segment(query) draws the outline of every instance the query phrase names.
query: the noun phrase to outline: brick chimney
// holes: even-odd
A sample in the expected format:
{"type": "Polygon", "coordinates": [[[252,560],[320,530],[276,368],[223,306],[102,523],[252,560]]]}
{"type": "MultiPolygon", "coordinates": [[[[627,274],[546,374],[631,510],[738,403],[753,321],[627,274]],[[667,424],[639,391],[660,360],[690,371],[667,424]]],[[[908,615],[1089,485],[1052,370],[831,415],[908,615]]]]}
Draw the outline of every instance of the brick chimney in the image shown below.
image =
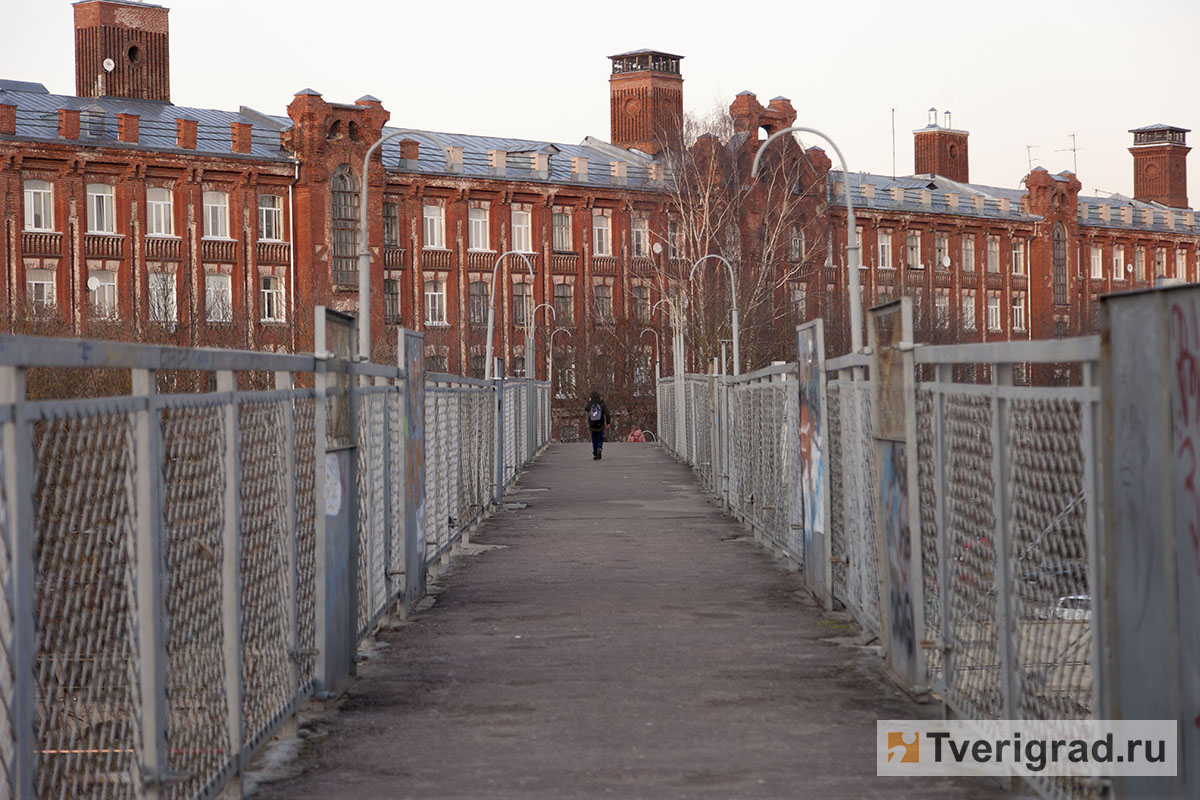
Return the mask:
{"type": "Polygon", "coordinates": [[[81,111],[74,109],[68,109],[64,108],[58,110],[58,133],[59,137],[71,140],[78,140],[80,137],[80,129],[81,111]]]}
{"type": "Polygon", "coordinates": [[[234,153],[250,153],[252,144],[252,124],[241,122],[230,122],[231,132],[231,148],[234,153]]]}
{"type": "Polygon", "coordinates": [[[127,0],[83,0],[74,4],[76,59],[76,94],[81,97],[109,96],[170,102],[168,12],[165,7],[127,0]]]}
{"type": "Polygon", "coordinates": [[[652,50],[640,50],[608,57],[612,63],[610,90],[611,143],[621,147],[634,148],[653,155],[670,146],[679,146],[683,112],[680,62],[683,57],[652,50]]]}
{"type": "Polygon", "coordinates": [[[176,121],[177,137],[177,146],[181,149],[187,149],[192,150],[196,149],[197,141],[198,121],[189,119],[179,118],[176,121]]]}
{"type": "Polygon", "coordinates": [[[1159,124],[1131,130],[1135,137],[1134,145],[1129,149],[1134,161],[1134,198],[1144,202],[1157,202],[1173,208],[1188,208],[1186,159],[1190,149],[1186,144],[1186,134],[1189,129],[1159,124]]]}
{"type": "Polygon", "coordinates": [[[118,140],[127,143],[138,143],[139,139],[140,120],[140,116],[135,114],[121,113],[117,113],[118,133],[118,140]]]}
{"type": "Polygon", "coordinates": [[[937,109],[929,108],[929,124],[924,128],[914,132],[914,173],[919,174],[935,174],[963,183],[969,183],[968,152],[968,131],[952,129],[950,111],[945,112],[944,125],[938,126],[937,109]]]}
{"type": "Polygon", "coordinates": [[[17,106],[8,104],[0,104],[0,135],[14,135],[16,130],[16,116],[17,106]]]}

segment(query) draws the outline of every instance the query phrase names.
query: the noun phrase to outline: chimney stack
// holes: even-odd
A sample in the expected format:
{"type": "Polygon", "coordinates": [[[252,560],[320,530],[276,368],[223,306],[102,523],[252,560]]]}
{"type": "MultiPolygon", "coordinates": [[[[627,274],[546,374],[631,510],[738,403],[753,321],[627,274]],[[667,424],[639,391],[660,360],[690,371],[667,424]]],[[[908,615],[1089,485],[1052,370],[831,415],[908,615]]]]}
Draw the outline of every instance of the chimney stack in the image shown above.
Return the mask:
{"type": "Polygon", "coordinates": [[[79,97],[109,96],[170,102],[168,11],[165,7],[126,0],[83,0],[74,4],[76,56],[76,92],[79,97]]]}
{"type": "Polygon", "coordinates": [[[1157,202],[1172,208],[1188,208],[1186,158],[1191,149],[1186,144],[1186,134],[1190,130],[1179,127],[1159,124],[1131,130],[1135,137],[1134,145],[1129,149],[1134,161],[1134,198],[1144,202],[1157,202]]]}
{"type": "Polygon", "coordinates": [[[968,152],[968,132],[951,128],[951,115],[949,111],[944,113],[945,127],[938,125],[937,108],[930,108],[927,127],[914,132],[914,173],[919,174],[936,174],[963,183],[969,183],[968,152]]]}

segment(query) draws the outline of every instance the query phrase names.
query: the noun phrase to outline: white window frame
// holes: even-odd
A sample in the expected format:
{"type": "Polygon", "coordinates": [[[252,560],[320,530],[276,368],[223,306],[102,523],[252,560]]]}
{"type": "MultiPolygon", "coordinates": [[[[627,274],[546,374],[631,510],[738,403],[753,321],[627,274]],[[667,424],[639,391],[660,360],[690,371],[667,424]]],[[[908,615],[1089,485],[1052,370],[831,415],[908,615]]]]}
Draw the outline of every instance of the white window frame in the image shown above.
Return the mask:
{"type": "Polygon", "coordinates": [[[935,269],[946,269],[947,267],[944,262],[949,253],[949,241],[947,236],[938,234],[940,235],[935,235],[934,250],[935,269]]]}
{"type": "Polygon", "coordinates": [[[989,331],[1001,331],[1000,297],[995,295],[989,295],[987,298],[987,323],[989,331]]]}
{"type": "Polygon", "coordinates": [[[445,250],[445,211],[442,206],[434,204],[425,204],[422,209],[423,227],[423,249],[430,249],[445,250]]]}
{"type": "Polygon", "coordinates": [[[569,325],[574,323],[574,288],[573,284],[563,282],[554,285],[553,304],[555,311],[555,323],[562,325],[569,325]],[[565,291],[560,292],[560,287],[565,287],[565,291]]]}
{"type": "Polygon", "coordinates": [[[631,238],[632,256],[636,258],[642,258],[649,257],[650,252],[649,239],[649,220],[644,217],[636,217],[631,220],[631,238]]]}
{"type": "Polygon", "coordinates": [[[650,290],[648,286],[640,285],[632,287],[631,294],[633,315],[636,321],[640,324],[646,325],[650,324],[651,316],[650,290]]]}
{"type": "Polygon", "coordinates": [[[425,317],[426,325],[442,326],[448,324],[446,313],[446,280],[442,278],[432,278],[424,281],[425,317]]]}
{"type": "Polygon", "coordinates": [[[668,257],[672,259],[678,259],[683,257],[683,235],[682,226],[679,220],[673,216],[668,219],[667,241],[668,249],[668,257]]]}
{"type": "Polygon", "coordinates": [[[894,267],[892,260],[892,235],[891,231],[880,231],[877,235],[877,241],[878,265],[879,269],[893,269],[894,267]]]}
{"type": "Polygon", "coordinates": [[[468,210],[468,247],[469,251],[484,252],[490,251],[489,209],[481,207],[475,207],[468,210]]]}
{"type": "Polygon", "coordinates": [[[147,224],[146,231],[148,236],[161,237],[174,237],[174,223],[173,192],[167,187],[148,187],[146,191],[147,224]]]}
{"type": "Polygon", "coordinates": [[[803,227],[799,225],[793,225],[791,233],[791,260],[795,262],[800,262],[804,260],[806,249],[806,239],[803,227]]]}
{"type": "Polygon", "coordinates": [[[950,322],[950,299],[948,293],[939,293],[935,295],[935,326],[939,329],[948,329],[950,322]]]}
{"type": "Polygon", "coordinates": [[[612,256],[612,227],[610,217],[598,212],[594,212],[592,221],[593,235],[593,255],[603,257],[612,256]]]}
{"type": "Polygon", "coordinates": [[[99,183],[89,183],[86,190],[87,198],[87,232],[93,234],[115,234],[116,230],[115,209],[115,187],[109,184],[99,183]]]}
{"type": "Polygon", "coordinates": [[[88,281],[89,285],[95,278],[96,284],[95,288],[88,288],[88,296],[90,313],[96,318],[115,319],[117,315],[117,299],[116,272],[108,270],[93,270],[89,272],[88,281]]]}
{"type": "Polygon", "coordinates": [[[1146,256],[1145,249],[1140,246],[1135,249],[1135,278],[1140,281],[1146,280],[1146,256]]]}
{"type": "Polygon", "coordinates": [[[1112,260],[1113,270],[1113,279],[1123,281],[1126,279],[1125,258],[1125,249],[1123,245],[1113,245],[1113,252],[1112,260]]]}
{"type": "Polygon", "coordinates": [[[284,287],[282,278],[273,276],[260,276],[260,293],[261,321],[278,323],[286,321],[286,311],[284,287]]]}
{"type": "Polygon", "coordinates": [[[1103,252],[1101,246],[1092,245],[1090,248],[1090,277],[1093,279],[1104,279],[1103,266],[1103,252]]]}
{"type": "Polygon", "coordinates": [[[513,209],[511,215],[512,249],[517,252],[527,253],[532,252],[532,212],[519,209],[513,209]]]}
{"type": "Polygon", "coordinates": [[[555,252],[573,252],[573,244],[572,215],[566,211],[557,211],[552,214],[552,247],[555,252]]]}
{"type": "Polygon", "coordinates": [[[598,321],[603,322],[609,322],[613,320],[613,287],[607,284],[600,283],[593,286],[593,310],[598,321]]]}
{"type": "Polygon", "coordinates": [[[1011,302],[1012,310],[1012,330],[1025,330],[1025,301],[1023,295],[1014,295],[1011,302]]]}
{"type": "Polygon", "coordinates": [[[26,274],[26,288],[28,301],[41,308],[53,308],[56,304],[56,276],[54,270],[44,269],[27,269],[26,274]]]}
{"type": "Polygon", "coordinates": [[[468,319],[470,325],[486,325],[490,304],[490,285],[488,281],[482,280],[472,280],[468,282],[468,319]],[[475,287],[482,287],[482,291],[478,295],[475,291],[475,287]]]}
{"type": "Polygon", "coordinates": [[[528,323],[533,306],[533,284],[523,281],[515,281],[513,285],[512,298],[512,313],[514,326],[523,326],[528,323]]]}
{"type": "Polygon", "coordinates": [[[975,313],[975,298],[974,294],[970,292],[965,292],[962,297],[962,328],[965,330],[975,330],[976,326],[975,313]]]}
{"type": "Polygon", "coordinates": [[[1166,267],[1167,263],[1166,248],[1162,247],[1155,248],[1154,269],[1154,278],[1162,277],[1166,277],[1166,267]]]}
{"type": "Polygon", "coordinates": [[[53,185],[47,181],[31,179],[24,181],[23,193],[24,197],[24,231],[46,232],[54,230],[53,196],[53,185]]]}
{"type": "Polygon", "coordinates": [[[258,194],[258,241],[273,242],[283,241],[283,206],[282,199],[279,195],[268,193],[258,194]]]}
{"type": "Polygon", "coordinates": [[[203,196],[203,220],[204,226],[202,239],[229,240],[229,199],[227,193],[219,191],[204,191],[203,196]]]}
{"type": "Polygon", "coordinates": [[[175,272],[148,272],[148,294],[149,316],[152,321],[165,324],[172,324],[178,321],[177,296],[177,284],[175,272]]]}
{"type": "Polygon", "coordinates": [[[222,273],[205,273],[205,317],[208,322],[224,323],[233,322],[232,280],[230,275],[222,273]]]}
{"type": "Polygon", "coordinates": [[[919,269],[924,268],[921,259],[921,231],[908,231],[906,235],[906,266],[910,269],[919,269]]]}
{"type": "Polygon", "coordinates": [[[1186,280],[1186,251],[1182,248],[1176,249],[1175,268],[1175,273],[1173,277],[1183,280],[1186,280]]]}
{"type": "Polygon", "coordinates": [[[1011,243],[1012,273],[1016,275],[1023,275],[1026,271],[1026,244],[1023,239],[1014,237],[1011,243]]]}
{"type": "MultiPolygon", "coordinates": [[[[865,255],[863,248],[863,240],[864,234],[862,226],[856,226],[855,242],[859,260],[859,269],[869,269],[869,260],[865,255]]],[[[847,253],[846,258],[850,258],[847,253]]]]}
{"type": "Polygon", "coordinates": [[[987,256],[987,271],[991,273],[1000,273],[1000,237],[995,235],[988,235],[986,240],[987,256]]]}
{"type": "Polygon", "coordinates": [[[974,235],[964,234],[962,238],[961,246],[962,264],[962,271],[974,273],[977,269],[975,239],[974,235]]]}

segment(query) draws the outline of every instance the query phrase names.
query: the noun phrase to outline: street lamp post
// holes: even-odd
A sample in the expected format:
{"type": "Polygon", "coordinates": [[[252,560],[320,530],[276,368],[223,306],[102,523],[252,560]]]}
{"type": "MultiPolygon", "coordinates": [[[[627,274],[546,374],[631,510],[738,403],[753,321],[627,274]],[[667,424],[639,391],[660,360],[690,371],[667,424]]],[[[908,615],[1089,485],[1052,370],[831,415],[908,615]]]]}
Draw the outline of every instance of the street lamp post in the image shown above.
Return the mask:
{"type": "Polygon", "coordinates": [[[735,376],[740,375],[739,320],[735,279],[732,265],[726,258],[717,254],[710,254],[702,257],[694,263],[689,278],[689,282],[693,279],[696,269],[707,259],[716,259],[725,264],[729,272],[732,307],[731,313],[733,334],[733,372],[735,376]]]}
{"type": "Polygon", "coordinates": [[[534,366],[533,354],[534,350],[534,342],[533,329],[537,311],[542,308],[546,308],[552,315],[552,321],[556,321],[556,313],[552,305],[545,303],[541,303],[534,306],[529,315],[526,328],[526,352],[525,350],[527,376],[536,379],[536,370],[534,366]]]}
{"type": "Polygon", "coordinates": [[[764,140],[756,153],[752,166],[751,177],[756,177],[762,153],[771,142],[782,135],[798,132],[809,133],[820,137],[830,144],[838,157],[843,173],[847,219],[846,244],[850,294],[849,303],[851,321],[851,351],[857,353],[862,350],[862,317],[859,269],[859,249],[856,236],[857,228],[850,190],[849,175],[844,157],[836,144],[829,137],[817,130],[806,127],[792,126],[773,133],[764,140]]]}
{"type": "Polygon", "coordinates": [[[399,129],[384,135],[369,147],[364,157],[360,193],[358,269],[359,293],[359,361],[369,361],[370,325],[370,285],[369,280],[370,258],[367,217],[368,201],[368,173],[370,160],[375,150],[385,142],[397,136],[416,132],[410,129],[399,129]]]}
{"type": "Polygon", "coordinates": [[[660,377],[661,344],[657,330],[653,328],[643,328],[639,335],[639,340],[646,332],[650,332],[654,335],[655,341],[655,385],[657,393],[657,382],[660,377]]]}
{"type": "Polygon", "coordinates": [[[510,255],[520,256],[526,263],[531,279],[535,278],[532,264],[524,252],[511,250],[499,255],[494,265],[490,293],[491,291],[488,316],[486,344],[485,349],[485,379],[491,379],[493,368],[493,344],[494,318],[496,297],[495,290],[497,271],[504,258],[510,255]]]}
{"type": "Polygon", "coordinates": [[[555,387],[553,381],[553,339],[559,333],[563,332],[572,333],[571,329],[562,327],[552,330],[548,343],[548,357],[547,378],[549,386],[550,401],[549,399],[547,415],[552,424],[552,414],[551,412],[553,400],[555,396],[555,387]]]}

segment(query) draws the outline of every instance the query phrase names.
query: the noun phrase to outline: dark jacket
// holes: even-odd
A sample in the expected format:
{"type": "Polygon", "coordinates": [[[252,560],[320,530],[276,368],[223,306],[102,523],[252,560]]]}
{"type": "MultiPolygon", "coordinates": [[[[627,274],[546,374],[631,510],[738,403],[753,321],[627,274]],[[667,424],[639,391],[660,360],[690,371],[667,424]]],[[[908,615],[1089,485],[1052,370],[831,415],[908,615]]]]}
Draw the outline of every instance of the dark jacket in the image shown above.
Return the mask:
{"type": "Polygon", "coordinates": [[[584,418],[588,421],[590,430],[595,431],[600,431],[610,423],[610,417],[605,403],[597,394],[593,394],[591,398],[585,403],[584,410],[584,418]],[[600,404],[602,413],[602,421],[592,421],[590,418],[590,410],[593,404],[598,402],[600,404]]]}

